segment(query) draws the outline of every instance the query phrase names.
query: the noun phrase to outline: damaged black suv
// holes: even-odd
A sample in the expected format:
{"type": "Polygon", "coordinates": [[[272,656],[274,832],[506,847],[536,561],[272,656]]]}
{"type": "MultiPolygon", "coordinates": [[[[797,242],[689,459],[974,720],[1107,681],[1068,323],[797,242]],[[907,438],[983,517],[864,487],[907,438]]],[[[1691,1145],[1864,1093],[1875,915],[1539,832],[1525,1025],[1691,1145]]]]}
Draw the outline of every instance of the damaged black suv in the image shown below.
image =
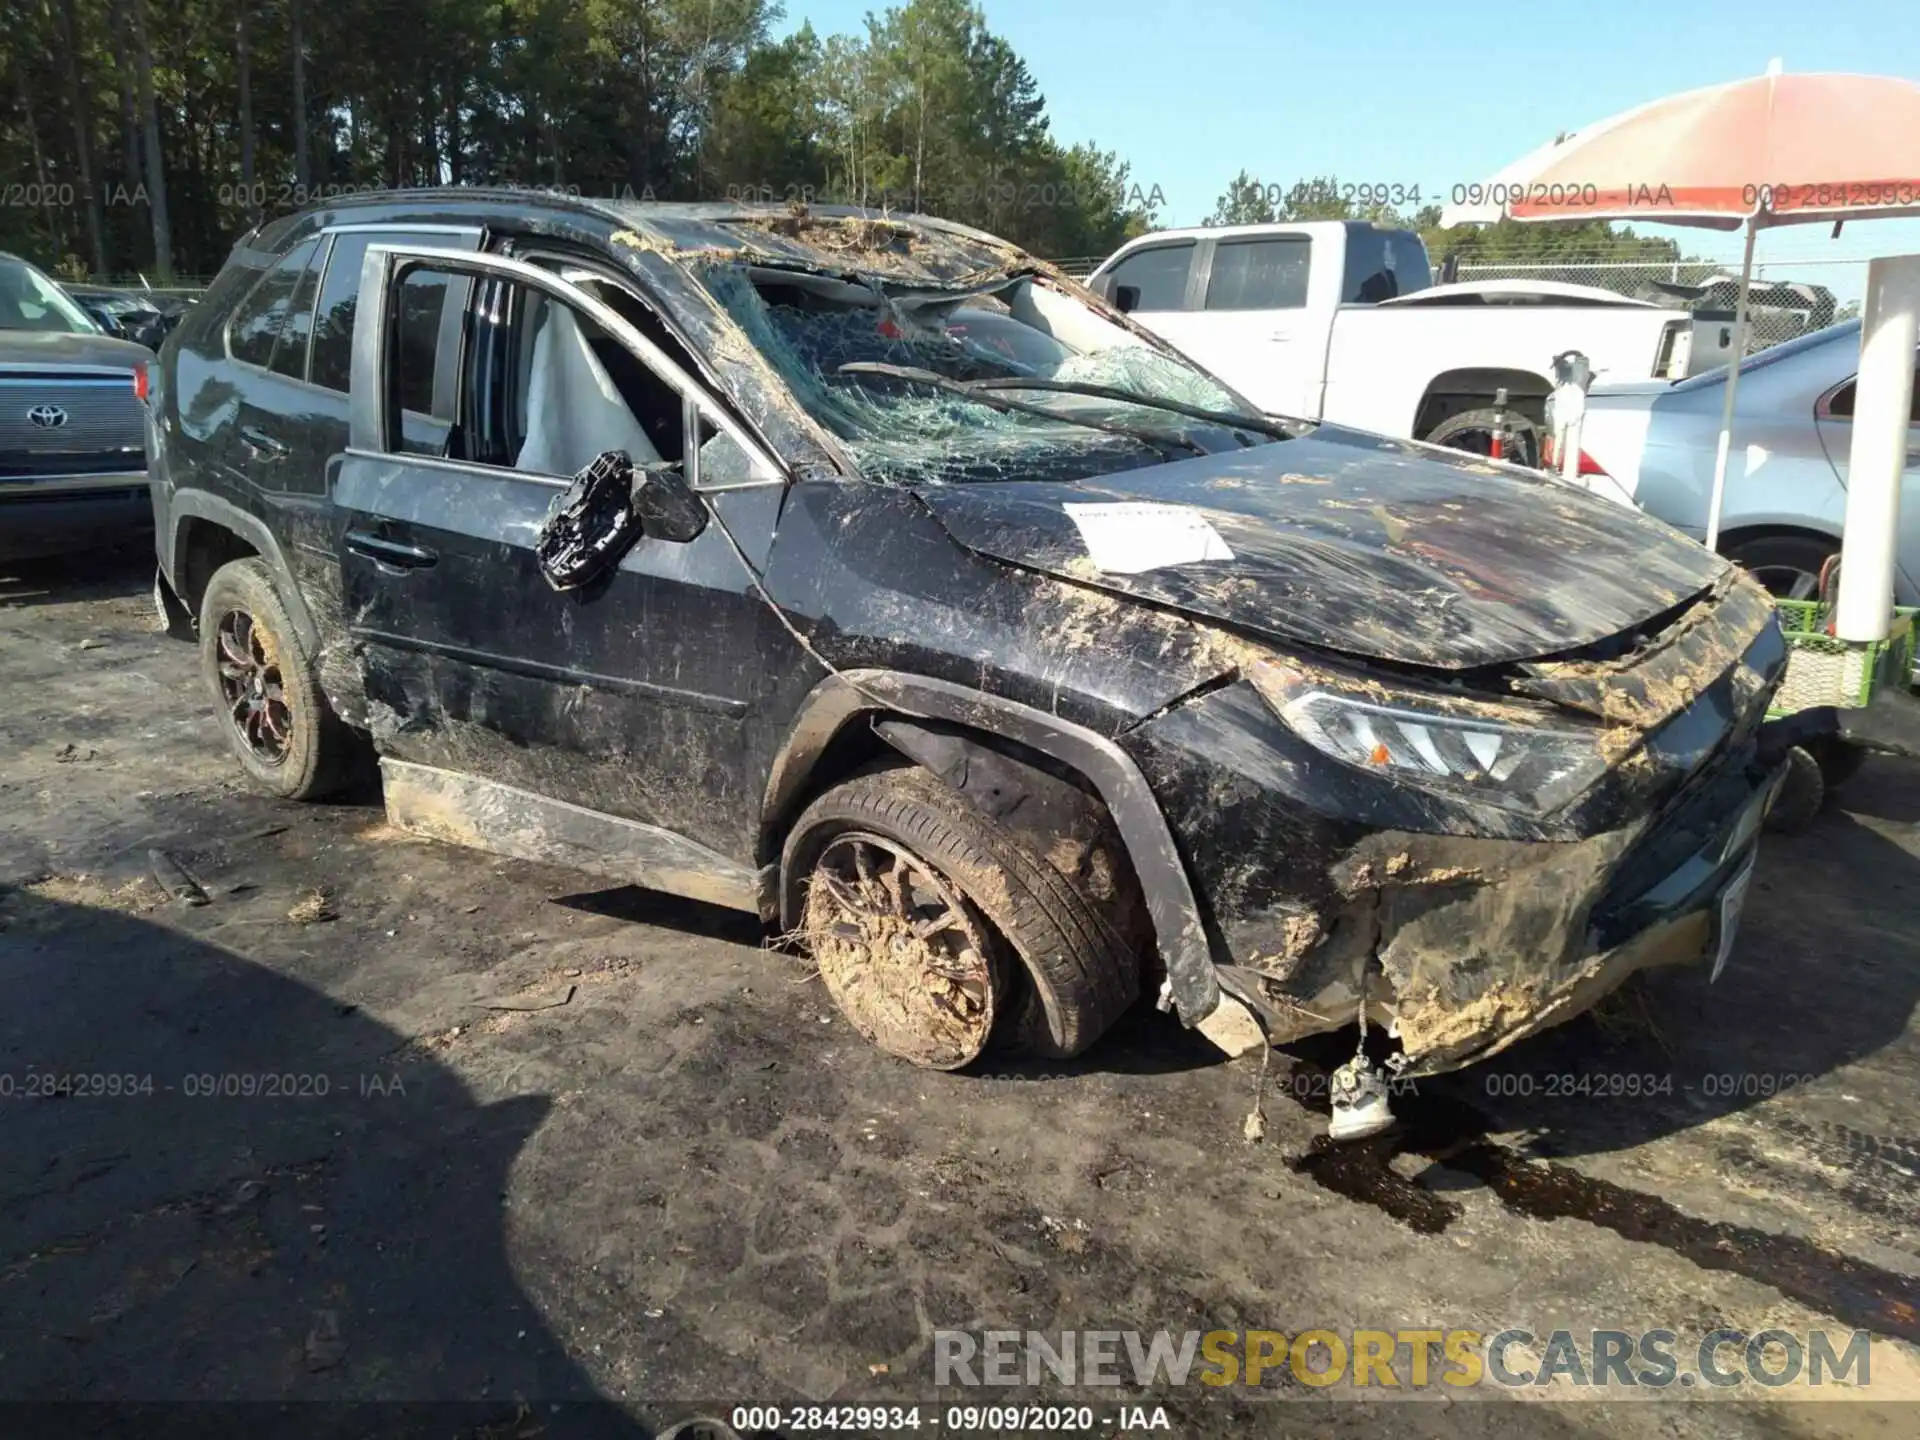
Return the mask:
{"type": "Polygon", "coordinates": [[[954,224],[846,211],[625,204],[459,190],[368,196],[278,221],[247,237],[164,356],[154,398],[153,490],[166,606],[198,635],[207,690],[247,773],[282,796],[321,795],[377,754],[392,822],[420,834],[578,868],[752,912],[805,940],[851,1023],[885,1049],[927,1066],[964,1066],[993,1038],[1049,1056],[1081,1052],[1145,991],[1232,1052],[1366,1019],[1387,1030],[1407,1074],[1458,1067],[1582,1010],[1643,965],[1726,958],[1776,772],[1759,731],[1785,652],[1765,593],[1717,557],[1662,525],[1542,477],[1398,440],[1266,415],[1099,298],[1000,240],[954,224]]]}

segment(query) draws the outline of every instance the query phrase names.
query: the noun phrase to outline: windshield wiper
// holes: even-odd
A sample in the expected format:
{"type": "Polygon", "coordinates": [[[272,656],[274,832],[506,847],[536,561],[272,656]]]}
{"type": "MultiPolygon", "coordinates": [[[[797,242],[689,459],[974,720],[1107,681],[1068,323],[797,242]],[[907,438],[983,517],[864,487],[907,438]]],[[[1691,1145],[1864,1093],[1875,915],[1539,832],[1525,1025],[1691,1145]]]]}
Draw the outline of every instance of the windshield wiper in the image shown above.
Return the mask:
{"type": "Polygon", "coordinates": [[[1164,410],[1232,429],[1250,429],[1282,439],[1295,438],[1293,431],[1281,423],[1260,417],[1252,418],[1231,412],[1216,410],[1172,399],[1145,395],[1122,388],[1091,383],[1042,378],[1009,377],[984,379],[962,383],[975,390],[1026,389],[1076,394],[1164,410]]]}
{"type": "Polygon", "coordinates": [[[848,362],[838,367],[837,373],[856,376],[873,375],[926,385],[1002,411],[1032,415],[1043,419],[1077,425],[1131,438],[1163,454],[1165,445],[1177,444],[1201,456],[1212,452],[1188,436],[1144,429],[1118,423],[1062,413],[1042,406],[1011,399],[980,388],[984,382],[957,381],[927,369],[876,362],[848,362]]]}

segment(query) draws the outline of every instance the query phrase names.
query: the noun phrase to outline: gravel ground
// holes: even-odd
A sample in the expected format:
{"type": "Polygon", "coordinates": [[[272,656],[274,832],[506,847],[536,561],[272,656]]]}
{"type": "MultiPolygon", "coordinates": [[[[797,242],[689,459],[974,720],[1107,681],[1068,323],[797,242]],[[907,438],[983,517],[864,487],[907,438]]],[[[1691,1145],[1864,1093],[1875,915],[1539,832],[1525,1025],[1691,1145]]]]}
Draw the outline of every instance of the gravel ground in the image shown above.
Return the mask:
{"type": "MultiPolygon", "coordinates": [[[[1377,1432],[1539,1436],[1911,1434],[1920,1422],[1920,1125],[1916,1124],[1920,773],[1872,762],[1807,835],[1769,838],[1737,951],[1717,985],[1694,972],[1656,976],[1604,1012],[1400,1099],[1405,1128],[1346,1152],[1321,1149],[1327,1050],[1278,1053],[1263,1077],[1148,1011],[1067,1067],[990,1063],[975,1076],[914,1072],[862,1045],[803,964],[732,913],[396,835],[371,794],[324,806],[273,802],[244,787],[198,690],[192,649],[153,633],[142,565],[25,569],[0,580],[0,1250],[0,1402],[472,1401],[439,1412],[154,1408],[130,1434],[247,1416],[246,1431],[645,1435],[683,1416],[746,1404],[996,1403],[1009,1392],[934,1390],[932,1329],[1565,1329],[1874,1331],[1872,1402],[1796,1403],[1755,1386],[1645,1394],[1531,1386],[1517,1405],[1488,1388],[1387,1406],[1271,1373],[1263,1390],[1036,1391],[1092,1406],[1106,1434],[1124,1399],[1165,1405],[1174,1434],[1377,1432]],[[198,908],[174,902],[149,876],[153,848],[166,849],[212,896],[198,908]],[[1257,1093],[1265,1139],[1242,1138],[1257,1093]]],[[[16,1420],[62,1430],[82,1412],[8,1406],[16,1420]]]]}

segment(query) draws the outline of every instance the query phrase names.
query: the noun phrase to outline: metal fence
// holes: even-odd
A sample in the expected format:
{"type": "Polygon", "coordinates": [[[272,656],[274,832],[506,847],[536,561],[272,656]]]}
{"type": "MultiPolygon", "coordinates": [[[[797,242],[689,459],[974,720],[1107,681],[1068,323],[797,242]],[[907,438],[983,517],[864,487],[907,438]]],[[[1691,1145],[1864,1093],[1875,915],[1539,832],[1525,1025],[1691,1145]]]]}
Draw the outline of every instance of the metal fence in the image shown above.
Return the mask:
{"type": "MultiPolygon", "coordinates": [[[[1740,285],[1737,269],[1710,263],[1662,263],[1598,261],[1506,264],[1461,264],[1456,277],[1461,281],[1511,278],[1591,286],[1677,308],[1733,317],[1740,285]]],[[[1788,260],[1756,263],[1749,297],[1752,320],[1748,351],[1756,351],[1828,325],[1855,311],[1865,278],[1866,260],[1788,260]]]]}
{"type": "Polygon", "coordinates": [[[212,277],[172,277],[164,283],[151,283],[147,278],[136,275],[92,276],[73,282],[82,286],[117,290],[132,294],[147,294],[166,297],[197,298],[212,282],[212,277]]]}

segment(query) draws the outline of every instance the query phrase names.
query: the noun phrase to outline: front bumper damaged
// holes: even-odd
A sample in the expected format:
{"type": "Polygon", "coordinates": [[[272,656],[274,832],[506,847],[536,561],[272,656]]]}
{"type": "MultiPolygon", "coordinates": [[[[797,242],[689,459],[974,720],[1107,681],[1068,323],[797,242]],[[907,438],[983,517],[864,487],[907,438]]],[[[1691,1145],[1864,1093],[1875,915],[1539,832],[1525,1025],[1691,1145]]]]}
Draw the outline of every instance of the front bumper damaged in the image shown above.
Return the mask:
{"type": "MultiPolygon", "coordinates": [[[[1756,852],[1759,828],[1784,773],[1778,746],[1769,744],[1760,723],[1780,665],[1778,634],[1766,628],[1717,653],[1701,684],[1676,686],[1677,701],[1649,722],[1571,819],[1531,823],[1507,814],[1468,814],[1409,785],[1369,787],[1303,744],[1248,683],[1231,684],[1172,709],[1122,738],[1161,799],[1196,883],[1223,992],[1237,1002],[1240,1024],[1217,1018],[1202,1029],[1227,1049],[1242,1049],[1252,1024],[1279,1045],[1366,1019],[1398,1040],[1400,1074],[1433,1074],[1473,1063],[1586,1010],[1637,971],[1657,965],[1724,962],[1756,852]]],[[[1665,667],[1705,642],[1704,634],[1662,650],[1665,667]]]]}
{"type": "Polygon", "coordinates": [[[1758,827],[1785,770],[1739,777],[1746,798],[1725,824],[1712,830],[1670,871],[1642,889],[1633,880],[1633,854],[1659,826],[1606,833],[1578,843],[1548,844],[1378,832],[1354,847],[1338,868],[1343,902],[1326,918],[1293,925],[1294,946],[1224,967],[1226,987],[1258,1016],[1272,1041],[1279,1043],[1357,1020],[1361,1009],[1400,1042],[1408,1074],[1429,1074],[1470,1064],[1583,1012],[1641,968],[1721,958],[1756,851],[1758,827]]]}

